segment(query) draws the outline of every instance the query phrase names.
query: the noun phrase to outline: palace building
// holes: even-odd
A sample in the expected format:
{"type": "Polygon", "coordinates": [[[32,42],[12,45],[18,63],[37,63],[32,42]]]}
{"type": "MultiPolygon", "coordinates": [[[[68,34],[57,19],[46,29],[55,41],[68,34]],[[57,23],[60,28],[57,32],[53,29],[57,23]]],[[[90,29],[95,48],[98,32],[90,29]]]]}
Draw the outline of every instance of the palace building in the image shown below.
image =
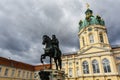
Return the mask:
{"type": "Polygon", "coordinates": [[[40,80],[38,73],[39,71],[45,69],[47,69],[51,66],[48,64],[43,65],[45,66],[41,65],[32,65],[25,63],[9,59],[1,57],[0,58],[0,80],[40,80]]]}
{"type": "MultiPolygon", "coordinates": [[[[108,39],[107,32],[107,28],[105,27],[105,23],[104,21],[99,15],[95,16],[94,17],[93,12],[92,10],[88,8],[85,13],[86,16],[84,20],[80,20],[79,25],[79,30],[78,35],[79,39],[80,47],[79,51],[76,52],[71,54],[64,54],[62,57],[62,70],[64,70],[66,75],[66,80],[120,80],[120,47],[111,47],[111,46],[108,39]]],[[[53,65],[53,69],[55,67],[54,63],[53,65]]]]}

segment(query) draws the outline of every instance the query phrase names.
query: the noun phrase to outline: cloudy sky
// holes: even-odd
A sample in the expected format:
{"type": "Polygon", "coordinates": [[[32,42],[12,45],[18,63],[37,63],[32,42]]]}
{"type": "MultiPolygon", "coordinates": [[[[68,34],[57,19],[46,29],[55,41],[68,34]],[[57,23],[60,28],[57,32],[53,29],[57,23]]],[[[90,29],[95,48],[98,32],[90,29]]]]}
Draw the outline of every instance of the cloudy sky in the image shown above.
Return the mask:
{"type": "Polygon", "coordinates": [[[119,8],[120,0],[70,0],[0,0],[0,56],[8,58],[9,57],[12,59],[35,65],[40,63],[39,59],[41,54],[43,54],[43,47],[45,47],[41,44],[42,42],[42,35],[46,34],[50,36],[55,33],[58,39],[59,39],[61,52],[65,53],[74,52],[79,50],[79,42],[77,32],[78,34],[78,24],[80,19],[84,19],[85,16],[84,13],[86,9],[86,3],[90,3],[90,8],[94,11],[94,15],[98,14],[105,20],[106,26],[108,30],[108,35],[111,45],[115,45],[120,44],[120,36],[119,38],[120,30],[119,26],[120,22],[120,10],[119,8]]]}

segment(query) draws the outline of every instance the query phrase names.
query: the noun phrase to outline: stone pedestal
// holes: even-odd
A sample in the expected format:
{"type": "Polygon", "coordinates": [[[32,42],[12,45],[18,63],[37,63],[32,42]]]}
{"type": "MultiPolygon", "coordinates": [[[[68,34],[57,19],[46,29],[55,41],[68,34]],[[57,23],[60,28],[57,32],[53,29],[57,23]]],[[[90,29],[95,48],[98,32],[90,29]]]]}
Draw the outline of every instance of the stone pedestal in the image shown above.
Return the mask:
{"type": "Polygon", "coordinates": [[[44,69],[46,70],[43,70],[39,72],[39,75],[42,79],[39,80],[45,79],[44,80],[65,80],[65,72],[60,70],[48,69],[44,69]],[[50,79],[48,79],[48,78],[49,78],[50,79]]]}

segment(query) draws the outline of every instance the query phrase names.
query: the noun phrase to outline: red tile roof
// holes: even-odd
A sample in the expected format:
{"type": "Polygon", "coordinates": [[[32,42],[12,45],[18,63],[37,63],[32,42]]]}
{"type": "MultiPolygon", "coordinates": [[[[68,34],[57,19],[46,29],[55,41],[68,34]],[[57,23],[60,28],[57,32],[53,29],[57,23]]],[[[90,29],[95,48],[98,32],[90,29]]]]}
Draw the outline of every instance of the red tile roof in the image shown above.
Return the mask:
{"type": "Polygon", "coordinates": [[[51,64],[45,64],[43,65],[38,65],[34,67],[35,72],[36,71],[45,69],[49,69],[50,65],[51,64]]]}
{"type": "Polygon", "coordinates": [[[13,67],[26,70],[34,71],[44,69],[44,66],[47,68],[49,68],[49,66],[51,65],[47,64],[43,66],[44,65],[32,65],[25,63],[13,60],[1,57],[0,58],[0,65],[8,66],[9,67],[13,67]]]}

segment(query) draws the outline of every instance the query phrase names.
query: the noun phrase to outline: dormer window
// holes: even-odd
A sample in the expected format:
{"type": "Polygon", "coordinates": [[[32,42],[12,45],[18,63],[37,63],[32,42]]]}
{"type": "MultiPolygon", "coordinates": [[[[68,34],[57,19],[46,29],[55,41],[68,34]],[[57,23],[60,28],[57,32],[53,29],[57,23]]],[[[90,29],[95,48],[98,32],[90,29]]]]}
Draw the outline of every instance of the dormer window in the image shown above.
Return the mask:
{"type": "Polygon", "coordinates": [[[85,46],[85,41],[83,36],[82,38],[83,46],[85,46]]]}
{"type": "Polygon", "coordinates": [[[90,34],[89,37],[90,43],[94,43],[94,38],[92,34],[90,34]]]}
{"type": "Polygon", "coordinates": [[[104,43],[103,34],[101,33],[99,34],[100,42],[104,43]]]}

